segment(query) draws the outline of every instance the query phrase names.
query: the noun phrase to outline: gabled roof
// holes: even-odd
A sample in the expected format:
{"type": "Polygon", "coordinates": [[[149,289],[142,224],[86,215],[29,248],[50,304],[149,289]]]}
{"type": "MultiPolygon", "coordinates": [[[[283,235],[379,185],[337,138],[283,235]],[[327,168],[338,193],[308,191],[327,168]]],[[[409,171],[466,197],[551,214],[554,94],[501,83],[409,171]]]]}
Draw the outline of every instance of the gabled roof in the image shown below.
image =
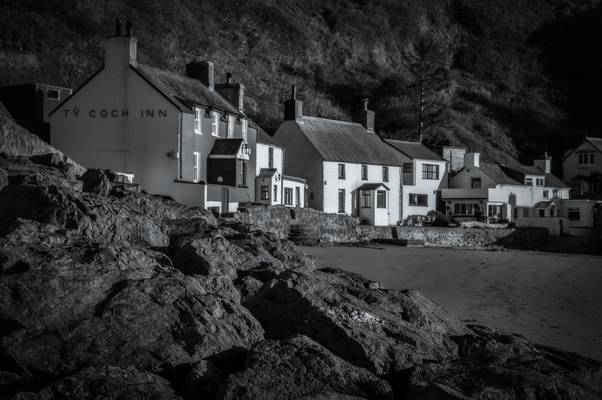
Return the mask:
{"type": "Polygon", "coordinates": [[[357,123],[305,116],[296,120],[297,125],[324,160],[329,161],[381,165],[389,165],[402,166],[402,161],[396,151],[380,139],[378,135],[365,129],[361,124],[357,123]]]}
{"type": "Polygon", "coordinates": [[[257,142],[274,146],[281,147],[273,137],[271,136],[261,128],[257,126],[258,133],[257,134],[257,142]]]}
{"type": "Polygon", "coordinates": [[[387,190],[390,190],[388,186],[387,186],[383,183],[366,183],[356,189],[359,190],[375,190],[381,187],[383,187],[387,190]]]}
{"type": "Polygon", "coordinates": [[[219,138],[221,139],[216,139],[209,155],[212,156],[223,155],[234,156],[238,154],[243,143],[244,142],[242,138],[219,138]]]}
{"type": "Polygon", "coordinates": [[[499,165],[483,161],[480,161],[479,167],[485,175],[491,179],[494,183],[499,184],[522,185],[522,183],[512,178],[505,173],[499,165]]]}
{"type": "Polygon", "coordinates": [[[582,141],[579,145],[565,153],[563,160],[565,160],[573,153],[585,142],[589,142],[597,151],[602,152],[602,138],[594,137],[585,137],[583,143],[582,141]]]}
{"type": "Polygon", "coordinates": [[[385,142],[389,144],[396,149],[410,158],[413,159],[430,160],[443,161],[442,157],[429,149],[421,143],[388,139],[385,139],[385,142]]]}
{"type": "Polygon", "coordinates": [[[209,89],[197,79],[188,77],[139,63],[137,67],[131,66],[131,68],[137,72],[164,95],[168,98],[182,111],[192,112],[194,105],[204,106],[227,112],[236,115],[244,115],[217,92],[209,89]]]}
{"type": "Polygon", "coordinates": [[[519,176],[523,180],[525,175],[535,175],[544,176],[545,180],[545,186],[552,187],[564,188],[569,187],[558,178],[552,174],[547,174],[543,171],[537,167],[533,166],[517,165],[519,166],[507,166],[503,165],[505,166],[501,166],[502,170],[508,175],[513,176],[519,176]]]}

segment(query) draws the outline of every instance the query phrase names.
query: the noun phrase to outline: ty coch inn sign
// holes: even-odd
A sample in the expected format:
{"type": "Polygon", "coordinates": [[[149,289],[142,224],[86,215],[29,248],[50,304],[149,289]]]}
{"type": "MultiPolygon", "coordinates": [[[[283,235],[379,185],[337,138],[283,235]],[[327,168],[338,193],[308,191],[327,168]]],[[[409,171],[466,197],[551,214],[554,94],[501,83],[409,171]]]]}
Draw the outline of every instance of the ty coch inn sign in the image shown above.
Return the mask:
{"type": "MultiPolygon", "coordinates": [[[[82,110],[77,107],[70,109],[63,109],[64,115],[66,117],[81,118],[79,117],[90,118],[99,118],[103,119],[112,118],[125,118],[129,117],[130,113],[128,109],[93,109],[82,110]]],[[[133,111],[133,115],[139,116],[142,118],[167,118],[167,109],[141,109],[133,111]]]]}

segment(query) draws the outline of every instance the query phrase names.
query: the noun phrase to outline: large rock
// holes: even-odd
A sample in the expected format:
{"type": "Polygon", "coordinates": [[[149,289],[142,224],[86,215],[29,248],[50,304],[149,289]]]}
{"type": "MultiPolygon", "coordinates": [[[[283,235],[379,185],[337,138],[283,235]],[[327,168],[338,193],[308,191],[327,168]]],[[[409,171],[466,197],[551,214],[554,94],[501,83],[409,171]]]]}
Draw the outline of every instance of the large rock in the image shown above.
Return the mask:
{"type": "Polygon", "coordinates": [[[305,336],[297,336],[283,340],[269,340],[258,343],[250,352],[244,371],[231,375],[222,388],[219,398],[230,400],[252,400],[256,399],[279,400],[322,397],[327,398],[336,398],[341,395],[369,399],[393,399],[392,389],[387,382],[378,378],[365,369],[359,368],[343,360],[305,336]]]}
{"type": "Polygon", "coordinates": [[[182,399],[175,392],[168,381],[157,375],[131,367],[125,368],[107,366],[98,368],[86,368],[70,376],[59,379],[42,388],[25,388],[14,395],[13,400],[55,400],[70,399],[87,400],[110,399],[147,400],[177,400],[182,399]]]}
{"type": "Polygon", "coordinates": [[[415,291],[399,291],[380,289],[378,284],[365,280],[358,275],[337,270],[323,269],[310,274],[292,271],[284,272],[264,285],[256,294],[248,297],[244,304],[258,319],[266,331],[266,336],[272,338],[283,338],[293,334],[307,335],[337,355],[358,366],[364,367],[380,375],[392,373],[410,368],[426,360],[443,361],[457,357],[457,346],[449,336],[464,334],[465,330],[460,323],[435,304],[415,291]]]}
{"type": "Polygon", "coordinates": [[[601,363],[574,354],[532,344],[520,336],[498,333],[486,327],[472,326],[472,334],[455,338],[459,345],[460,358],[442,363],[426,363],[417,367],[412,373],[409,380],[407,398],[411,400],[422,400],[475,399],[479,400],[500,399],[517,400],[521,399],[540,400],[592,400],[602,398],[602,374],[601,363]]]}
{"type": "Polygon", "coordinates": [[[251,314],[239,304],[207,292],[197,281],[182,274],[174,268],[164,254],[148,250],[116,245],[101,245],[85,240],[53,247],[17,246],[2,239],[0,257],[0,322],[0,351],[1,369],[18,375],[31,382],[71,374],[84,367],[108,365],[119,366],[134,366],[157,374],[235,348],[247,348],[263,338],[263,330],[251,314]]]}

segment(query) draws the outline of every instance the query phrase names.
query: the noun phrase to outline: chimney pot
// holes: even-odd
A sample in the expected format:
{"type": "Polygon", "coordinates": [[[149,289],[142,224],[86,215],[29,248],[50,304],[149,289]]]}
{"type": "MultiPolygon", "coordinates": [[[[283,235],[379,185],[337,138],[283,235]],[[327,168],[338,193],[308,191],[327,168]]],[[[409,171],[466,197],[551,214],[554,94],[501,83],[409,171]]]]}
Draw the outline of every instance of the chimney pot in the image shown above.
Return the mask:
{"type": "Polygon", "coordinates": [[[368,107],[369,99],[367,98],[363,98],[365,99],[362,99],[363,106],[363,110],[366,111],[368,111],[368,107]]]}
{"type": "Polygon", "coordinates": [[[132,36],[133,32],[133,24],[128,20],[126,23],[126,36],[132,36]]]}
{"type": "Polygon", "coordinates": [[[291,98],[291,99],[296,100],[297,98],[297,90],[296,85],[292,85],[291,98]]]}
{"type": "Polygon", "coordinates": [[[226,78],[226,83],[229,84],[231,83],[232,77],[232,73],[228,72],[227,71],[226,78]]]}
{"type": "Polygon", "coordinates": [[[369,99],[367,98],[363,98],[362,101],[363,106],[362,110],[357,113],[356,116],[355,121],[359,123],[367,130],[373,132],[374,130],[374,125],[375,115],[374,111],[368,109],[368,105],[369,99]]]}

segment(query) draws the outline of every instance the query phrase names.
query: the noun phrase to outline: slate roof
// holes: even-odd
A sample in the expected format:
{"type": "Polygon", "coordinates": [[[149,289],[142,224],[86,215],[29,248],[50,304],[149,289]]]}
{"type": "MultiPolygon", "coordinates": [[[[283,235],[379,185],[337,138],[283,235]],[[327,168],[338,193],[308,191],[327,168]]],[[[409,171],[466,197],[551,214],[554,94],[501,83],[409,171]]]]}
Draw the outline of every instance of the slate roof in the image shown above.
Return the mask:
{"type": "Polygon", "coordinates": [[[522,183],[512,178],[505,173],[499,165],[483,161],[480,161],[480,165],[479,167],[485,175],[491,179],[497,184],[523,185],[522,183]]]}
{"type": "Polygon", "coordinates": [[[436,153],[432,151],[422,144],[418,142],[412,142],[396,140],[389,139],[385,139],[385,142],[389,144],[399,151],[407,156],[412,159],[431,160],[443,161],[442,157],[436,153]]]}
{"type": "Polygon", "coordinates": [[[517,165],[519,166],[501,166],[502,169],[516,176],[520,176],[524,178],[524,175],[537,175],[544,176],[545,180],[545,186],[563,188],[567,188],[568,186],[553,174],[547,174],[543,171],[537,167],[533,166],[517,165]]]}
{"type": "Polygon", "coordinates": [[[221,139],[216,139],[209,155],[237,155],[243,142],[244,142],[242,138],[228,138],[230,139],[223,138],[219,138],[221,139]]]}
{"type": "Polygon", "coordinates": [[[359,190],[375,190],[381,187],[383,187],[387,189],[385,190],[390,190],[389,187],[382,183],[366,183],[356,189],[359,190]]]}
{"type": "Polygon", "coordinates": [[[324,160],[328,161],[370,164],[377,165],[390,165],[401,166],[403,163],[396,151],[379,138],[376,133],[367,131],[361,124],[357,123],[305,116],[297,119],[297,125],[320,154],[324,160]]]}
{"type": "Polygon", "coordinates": [[[602,138],[594,137],[586,137],[586,140],[590,142],[598,151],[602,152],[602,138]]]}
{"type": "Polygon", "coordinates": [[[258,133],[257,142],[260,143],[281,147],[273,137],[271,136],[261,128],[257,126],[258,133]]]}
{"type": "Polygon", "coordinates": [[[215,91],[211,90],[199,81],[199,80],[156,68],[143,64],[138,64],[137,67],[132,66],[142,77],[154,86],[182,111],[191,112],[195,105],[210,107],[218,110],[227,112],[236,115],[243,115],[238,109],[231,104],[215,91]]]}

